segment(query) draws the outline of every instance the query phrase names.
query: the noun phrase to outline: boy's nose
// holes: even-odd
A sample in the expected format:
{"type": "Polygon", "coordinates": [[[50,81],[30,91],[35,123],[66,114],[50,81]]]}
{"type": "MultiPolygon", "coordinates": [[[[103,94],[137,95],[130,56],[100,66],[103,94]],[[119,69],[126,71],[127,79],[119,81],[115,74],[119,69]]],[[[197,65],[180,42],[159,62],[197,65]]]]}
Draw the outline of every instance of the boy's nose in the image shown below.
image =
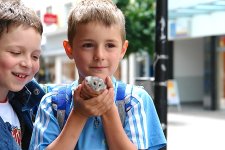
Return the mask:
{"type": "Polygon", "coordinates": [[[27,58],[21,61],[21,66],[28,68],[31,68],[32,67],[32,63],[31,59],[27,58]]]}
{"type": "Polygon", "coordinates": [[[104,60],[104,50],[100,48],[96,49],[96,50],[94,54],[94,60],[104,60]]]}

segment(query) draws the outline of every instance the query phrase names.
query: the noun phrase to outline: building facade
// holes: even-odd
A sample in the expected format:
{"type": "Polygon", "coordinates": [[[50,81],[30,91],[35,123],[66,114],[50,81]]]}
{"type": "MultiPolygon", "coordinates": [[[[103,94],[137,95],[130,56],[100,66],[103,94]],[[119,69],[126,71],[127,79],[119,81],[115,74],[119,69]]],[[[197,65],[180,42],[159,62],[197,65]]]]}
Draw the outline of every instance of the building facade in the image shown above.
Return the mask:
{"type": "MultiPolygon", "coordinates": [[[[43,42],[43,50],[42,54],[43,60],[41,63],[45,67],[40,69],[44,71],[39,71],[45,73],[46,82],[63,83],[67,83],[72,81],[78,78],[78,73],[75,65],[73,61],[69,60],[67,57],[63,47],[62,41],[67,39],[67,18],[72,7],[75,1],[71,0],[57,1],[57,3],[53,0],[48,0],[44,1],[42,0],[38,1],[34,1],[24,0],[28,6],[34,8],[39,16],[43,22],[44,26],[43,42]]],[[[142,76],[150,76],[150,58],[148,54],[144,53],[139,53],[137,54],[131,54],[128,58],[124,58],[121,62],[114,76],[119,79],[127,83],[134,83],[136,78],[142,76]]]]}
{"type": "Polygon", "coordinates": [[[191,0],[187,1],[169,0],[168,13],[168,34],[169,40],[172,44],[173,58],[173,75],[178,84],[181,102],[184,103],[202,103],[203,108],[213,110],[225,108],[224,93],[224,47],[225,21],[222,19],[225,14],[225,0],[191,0]]]}

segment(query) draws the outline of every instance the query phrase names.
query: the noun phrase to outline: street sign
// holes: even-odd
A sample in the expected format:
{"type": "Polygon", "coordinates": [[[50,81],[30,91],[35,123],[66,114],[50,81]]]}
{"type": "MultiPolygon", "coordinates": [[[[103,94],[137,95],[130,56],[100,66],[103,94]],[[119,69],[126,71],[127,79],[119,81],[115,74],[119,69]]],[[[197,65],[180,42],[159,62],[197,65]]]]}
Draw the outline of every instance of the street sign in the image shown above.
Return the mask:
{"type": "Polygon", "coordinates": [[[49,24],[47,25],[53,24],[57,24],[58,20],[58,19],[57,15],[50,13],[46,13],[44,16],[44,23],[49,24]]]}

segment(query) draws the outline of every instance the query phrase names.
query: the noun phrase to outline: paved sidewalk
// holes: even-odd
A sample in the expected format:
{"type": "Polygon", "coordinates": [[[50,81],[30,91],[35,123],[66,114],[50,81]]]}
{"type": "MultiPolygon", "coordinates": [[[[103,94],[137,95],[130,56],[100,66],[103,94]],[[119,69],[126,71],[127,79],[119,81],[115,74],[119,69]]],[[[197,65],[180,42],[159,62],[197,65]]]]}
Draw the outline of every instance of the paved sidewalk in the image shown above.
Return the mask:
{"type": "Polygon", "coordinates": [[[167,140],[168,144],[167,145],[167,150],[225,150],[225,111],[213,111],[205,110],[201,107],[191,106],[182,106],[181,111],[179,111],[174,107],[168,107],[168,121],[167,140]]]}

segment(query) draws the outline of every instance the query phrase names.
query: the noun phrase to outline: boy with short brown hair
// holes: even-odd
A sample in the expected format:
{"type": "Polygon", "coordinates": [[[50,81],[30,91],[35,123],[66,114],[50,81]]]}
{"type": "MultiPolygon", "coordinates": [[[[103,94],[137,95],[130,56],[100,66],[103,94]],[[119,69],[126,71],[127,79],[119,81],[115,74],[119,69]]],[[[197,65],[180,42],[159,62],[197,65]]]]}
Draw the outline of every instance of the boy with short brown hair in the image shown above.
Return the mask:
{"type": "Polygon", "coordinates": [[[31,118],[33,107],[37,107],[39,103],[38,99],[42,98],[34,99],[39,94],[41,89],[37,89],[38,93],[35,95],[33,95],[33,91],[29,91],[27,83],[31,81],[39,69],[39,59],[41,52],[41,38],[43,30],[42,24],[39,18],[34,11],[24,6],[21,2],[16,0],[12,1],[8,0],[9,1],[0,1],[0,142],[0,149],[9,149],[13,150],[24,149],[28,149],[33,126],[32,117],[31,118]]]}
{"type": "Polygon", "coordinates": [[[128,46],[128,42],[125,37],[125,21],[123,13],[116,6],[111,0],[78,0],[75,5],[69,16],[68,23],[68,40],[63,43],[67,56],[75,62],[79,75],[79,79],[71,84],[69,91],[65,97],[66,99],[64,104],[62,98],[58,97],[59,91],[55,90],[55,92],[49,93],[42,99],[37,115],[34,127],[31,143],[31,149],[68,149],[87,150],[91,149],[96,150],[103,150],[108,149],[119,150],[146,149],[157,150],[165,146],[166,142],[153,102],[151,98],[144,89],[123,83],[122,90],[118,88],[119,82],[113,76],[125,54],[128,46]],[[87,88],[85,83],[88,76],[93,76],[102,79],[108,87],[99,93],[87,88]],[[57,99],[61,105],[55,107],[61,110],[56,112],[61,115],[66,111],[62,108],[69,108],[69,115],[64,127],[60,130],[60,125],[54,113],[55,106],[51,105],[57,99]],[[124,122],[122,122],[118,111],[120,107],[125,110],[124,122]],[[121,94],[125,95],[124,99],[116,98],[121,94]],[[123,102],[123,105],[116,105],[117,101],[123,102]],[[88,95],[96,95],[91,97],[88,95]],[[73,96],[71,96],[74,90],[73,96]]]}

